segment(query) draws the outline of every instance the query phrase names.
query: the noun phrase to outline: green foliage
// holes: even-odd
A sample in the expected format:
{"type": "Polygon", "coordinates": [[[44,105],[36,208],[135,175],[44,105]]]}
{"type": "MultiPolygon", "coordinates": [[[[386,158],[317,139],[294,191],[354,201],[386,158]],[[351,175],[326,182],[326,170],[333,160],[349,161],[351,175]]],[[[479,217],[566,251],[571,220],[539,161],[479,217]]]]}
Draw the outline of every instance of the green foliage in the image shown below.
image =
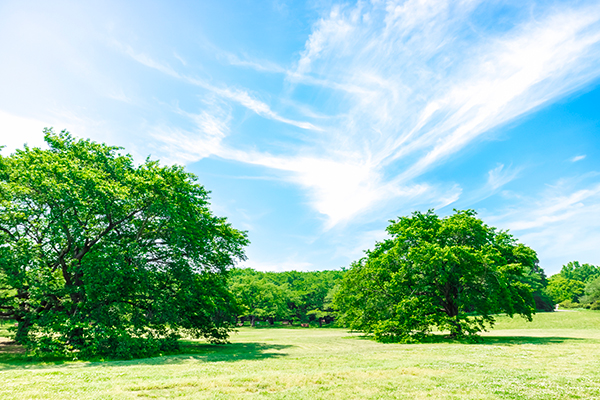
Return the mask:
{"type": "Polygon", "coordinates": [[[578,281],[586,283],[591,281],[600,276],[600,268],[596,266],[588,264],[581,264],[577,261],[573,261],[563,266],[559,275],[567,279],[578,281]]]}
{"type": "Polygon", "coordinates": [[[456,211],[454,215],[441,219],[431,211],[425,213],[415,212],[409,217],[401,217],[386,228],[391,238],[376,244],[375,249],[366,252],[366,257],[354,262],[345,276],[334,301],[341,314],[340,320],[352,329],[372,334],[378,341],[422,341],[434,328],[451,332],[451,336],[456,338],[477,333],[494,323],[494,314],[504,312],[510,315],[519,314],[530,320],[535,309],[532,291],[543,286],[543,271],[539,268],[536,253],[531,249],[519,243],[509,234],[489,227],[475,217],[475,211],[456,211]]]}
{"type": "Polygon", "coordinates": [[[343,275],[344,271],[324,271],[302,272],[297,271],[277,272],[261,272],[250,269],[235,269],[233,273],[229,286],[240,307],[239,313],[241,317],[249,318],[252,324],[257,320],[268,319],[271,323],[277,320],[284,320],[300,322],[308,322],[313,319],[331,321],[334,317],[334,312],[331,306],[332,293],[343,275]]]}
{"type": "Polygon", "coordinates": [[[344,273],[343,271],[318,271],[306,272],[291,271],[279,273],[267,273],[275,282],[287,283],[291,291],[290,301],[288,305],[292,318],[301,322],[308,322],[313,318],[319,320],[323,318],[330,320],[334,319],[334,314],[331,308],[331,297],[330,293],[335,290],[335,286],[341,279],[344,273]]]}
{"type": "Polygon", "coordinates": [[[559,304],[560,308],[567,309],[571,309],[580,308],[581,306],[578,302],[574,302],[569,299],[560,302],[559,304]]]}
{"type": "Polygon", "coordinates": [[[600,302],[600,276],[587,283],[584,290],[585,295],[581,299],[581,303],[594,303],[600,302]]]}
{"type": "Polygon", "coordinates": [[[37,358],[43,358],[50,354],[54,356],[65,356],[83,359],[89,359],[98,356],[105,356],[116,359],[124,359],[143,358],[157,355],[163,353],[172,353],[179,350],[179,335],[173,333],[166,337],[154,337],[150,336],[142,337],[134,337],[126,332],[111,332],[110,335],[102,335],[90,336],[86,341],[85,346],[75,346],[69,343],[61,336],[54,337],[46,336],[41,336],[35,340],[35,346],[30,345],[29,354],[37,358]]]}
{"type": "Polygon", "coordinates": [[[246,269],[248,270],[235,270],[231,279],[229,286],[230,290],[233,294],[239,307],[238,314],[242,317],[251,317],[251,326],[254,326],[256,319],[268,319],[272,322],[276,319],[287,318],[289,314],[287,306],[290,296],[290,292],[286,285],[277,285],[269,281],[261,274],[255,271],[246,269]]]}
{"type": "Polygon", "coordinates": [[[563,266],[560,273],[553,275],[548,281],[548,285],[546,290],[554,302],[562,304],[560,305],[574,303],[572,307],[590,307],[591,303],[600,299],[600,268],[596,266],[588,264],[581,264],[577,261],[573,261],[563,266]]]}
{"type": "Polygon", "coordinates": [[[535,305],[537,311],[546,312],[550,312],[554,311],[555,307],[555,303],[547,292],[546,288],[544,286],[543,288],[537,289],[533,292],[533,296],[535,305]]]}
{"type": "Polygon", "coordinates": [[[146,355],[174,346],[174,340],[180,332],[215,341],[226,341],[234,313],[226,283],[227,273],[237,259],[244,258],[243,248],[248,242],[245,233],[233,229],[225,220],[210,213],[207,191],[196,182],[196,177],[177,166],[163,166],[152,160],[135,167],[131,156],[118,153],[118,148],[85,140],[77,140],[64,131],[59,134],[47,129],[44,136],[50,150],[27,147],[8,157],[0,157],[0,307],[2,317],[18,320],[15,340],[37,351],[72,352],[118,356],[146,355]]]}
{"type": "Polygon", "coordinates": [[[580,297],[584,294],[585,285],[582,281],[566,278],[562,274],[557,274],[550,277],[548,281],[547,292],[555,303],[563,303],[564,301],[577,302],[580,297]]]}
{"type": "Polygon", "coordinates": [[[548,280],[547,279],[544,270],[538,266],[537,259],[522,264],[523,270],[523,276],[520,280],[531,287],[536,310],[539,311],[549,312],[554,311],[555,303],[547,291],[548,280]]]}

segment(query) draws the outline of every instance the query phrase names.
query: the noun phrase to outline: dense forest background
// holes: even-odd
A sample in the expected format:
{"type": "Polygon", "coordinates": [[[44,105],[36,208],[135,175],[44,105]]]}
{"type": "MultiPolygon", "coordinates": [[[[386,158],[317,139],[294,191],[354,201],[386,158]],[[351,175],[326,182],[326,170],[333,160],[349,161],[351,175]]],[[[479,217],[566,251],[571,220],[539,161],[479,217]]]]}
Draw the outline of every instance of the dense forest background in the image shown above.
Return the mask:
{"type": "Polygon", "coordinates": [[[273,325],[276,321],[288,324],[300,323],[305,324],[313,322],[319,325],[328,324],[334,321],[335,314],[332,305],[333,296],[337,287],[344,275],[344,270],[333,270],[306,272],[293,271],[281,272],[262,272],[247,268],[245,269],[235,269],[231,272],[229,287],[238,305],[238,324],[246,323],[252,326],[262,323],[273,325]]]}

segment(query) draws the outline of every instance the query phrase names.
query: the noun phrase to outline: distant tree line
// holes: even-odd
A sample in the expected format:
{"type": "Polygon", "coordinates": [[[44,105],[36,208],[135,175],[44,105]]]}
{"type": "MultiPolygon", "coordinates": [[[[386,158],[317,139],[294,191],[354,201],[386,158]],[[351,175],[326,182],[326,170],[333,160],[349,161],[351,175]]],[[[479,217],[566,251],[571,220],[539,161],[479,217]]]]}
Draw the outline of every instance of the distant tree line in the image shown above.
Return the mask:
{"type": "Polygon", "coordinates": [[[335,313],[332,307],[332,298],[337,286],[345,273],[341,270],[333,270],[306,272],[293,271],[281,272],[261,272],[246,268],[244,269],[234,269],[231,273],[229,280],[229,288],[237,304],[238,314],[238,324],[248,324],[253,327],[262,322],[272,326],[277,322],[288,324],[316,323],[320,326],[333,322],[335,313]]]}
{"type": "Polygon", "coordinates": [[[563,266],[560,273],[554,275],[548,279],[547,293],[555,303],[559,303],[561,307],[568,308],[574,308],[581,307],[596,310],[600,310],[600,267],[588,264],[581,264],[577,261],[573,261],[563,266]]]}

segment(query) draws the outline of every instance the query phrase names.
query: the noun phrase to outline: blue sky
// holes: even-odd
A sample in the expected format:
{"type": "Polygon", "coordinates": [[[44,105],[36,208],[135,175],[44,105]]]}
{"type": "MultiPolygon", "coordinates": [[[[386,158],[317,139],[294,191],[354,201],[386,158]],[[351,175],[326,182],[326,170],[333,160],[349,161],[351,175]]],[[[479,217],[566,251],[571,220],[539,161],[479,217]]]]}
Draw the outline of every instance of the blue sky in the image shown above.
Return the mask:
{"type": "Polygon", "coordinates": [[[384,236],[389,219],[432,208],[444,216],[456,209],[474,208],[486,223],[507,230],[538,252],[541,266],[551,275],[572,260],[600,265],[600,4],[596,1],[433,1],[425,0],[353,2],[313,1],[205,1],[193,2],[137,2],[1,1],[0,6],[0,137],[4,155],[25,144],[42,145],[42,127],[66,129],[77,136],[122,146],[140,162],[149,155],[166,163],[185,164],[211,192],[213,211],[250,235],[247,266],[262,270],[319,270],[345,267],[384,236]]]}

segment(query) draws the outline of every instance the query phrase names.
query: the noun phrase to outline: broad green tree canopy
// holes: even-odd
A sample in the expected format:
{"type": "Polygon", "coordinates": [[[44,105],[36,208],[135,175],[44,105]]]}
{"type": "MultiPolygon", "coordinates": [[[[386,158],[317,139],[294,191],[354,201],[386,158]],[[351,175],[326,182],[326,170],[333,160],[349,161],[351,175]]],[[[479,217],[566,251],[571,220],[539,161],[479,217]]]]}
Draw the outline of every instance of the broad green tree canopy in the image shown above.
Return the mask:
{"type": "Polygon", "coordinates": [[[587,263],[581,264],[577,261],[572,261],[563,266],[560,272],[550,277],[548,280],[547,292],[555,303],[561,303],[565,302],[577,304],[579,302],[587,303],[591,301],[589,295],[586,295],[586,286],[596,279],[600,277],[600,268],[596,266],[587,263]]]}
{"type": "Polygon", "coordinates": [[[162,166],[156,161],[149,160],[136,167],[131,156],[119,154],[118,148],[74,138],[64,130],[60,135],[46,129],[44,137],[50,149],[25,148],[8,157],[0,157],[0,306],[1,316],[18,320],[17,340],[33,347],[49,349],[78,349],[89,352],[115,354],[156,350],[165,338],[175,338],[180,330],[217,341],[226,339],[234,313],[226,286],[226,274],[236,261],[244,258],[243,248],[248,242],[246,234],[231,227],[224,218],[215,217],[210,210],[207,191],[196,182],[196,177],[178,166],[162,166]]]}
{"type": "Polygon", "coordinates": [[[379,243],[361,259],[353,263],[335,297],[335,304],[341,313],[341,320],[353,329],[371,333],[380,341],[407,341],[424,338],[434,328],[451,332],[451,338],[479,332],[494,321],[494,314],[504,312],[510,315],[519,314],[530,320],[535,310],[531,284],[540,279],[532,279],[531,275],[542,275],[536,254],[531,248],[519,243],[509,234],[485,225],[472,210],[458,211],[446,218],[440,218],[431,211],[424,213],[416,212],[409,216],[393,221],[387,230],[391,238],[379,243]]]}
{"type": "Polygon", "coordinates": [[[596,266],[587,263],[581,264],[577,261],[572,261],[563,266],[560,271],[559,275],[566,279],[574,280],[586,283],[591,281],[600,276],[600,268],[596,266]]]}

